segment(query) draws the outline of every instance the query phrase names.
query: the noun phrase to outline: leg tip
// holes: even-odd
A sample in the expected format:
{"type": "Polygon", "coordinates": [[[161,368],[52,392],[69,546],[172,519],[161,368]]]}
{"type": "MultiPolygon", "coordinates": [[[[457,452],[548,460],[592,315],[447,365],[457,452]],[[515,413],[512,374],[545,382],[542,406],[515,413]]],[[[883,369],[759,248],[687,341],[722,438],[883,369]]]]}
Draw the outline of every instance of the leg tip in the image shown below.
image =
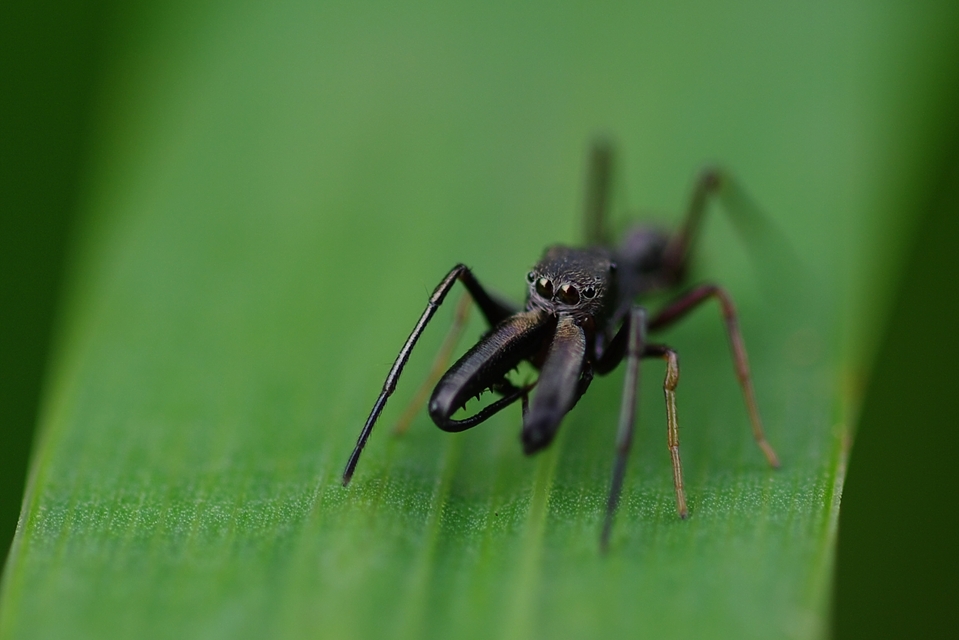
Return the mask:
{"type": "Polygon", "coordinates": [[[607,513],[600,536],[600,554],[605,556],[608,551],[609,547],[609,541],[611,536],[612,524],[612,517],[611,513],[607,513]]]}
{"type": "Polygon", "coordinates": [[[775,469],[778,469],[782,466],[777,455],[770,445],[766,442],[762,442],[760,445],[765,455],[770,466],[775,469]]]}
{"type": "Polygon", "coordinates": [[[761,434],[757,434],[756,441],[766,458],[769,464],[772,468],[777,469],[781,466],[779,459],[775,451],[766,439],[761,434]]]}

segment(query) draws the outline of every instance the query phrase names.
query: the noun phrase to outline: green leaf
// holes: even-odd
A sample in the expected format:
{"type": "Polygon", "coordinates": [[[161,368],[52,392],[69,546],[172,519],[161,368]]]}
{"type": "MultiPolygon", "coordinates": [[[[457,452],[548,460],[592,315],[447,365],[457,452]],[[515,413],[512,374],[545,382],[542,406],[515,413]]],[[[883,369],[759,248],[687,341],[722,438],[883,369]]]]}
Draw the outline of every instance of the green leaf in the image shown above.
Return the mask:
{"type": "Polygon", "coordinates": [[[916,72],[937,59],[937,13],[875,14],[868,5],[826,3],[800,11],[759,3],[733,8],[451,5],[407,7],[287,3],[258,7],[208,3],[120,16],[110,60],[80,243],[21,522],[4,576],[0,637],[232,637],[820,637],[824,632],[846,435],[910,226],[901,213],[936,122],[920,119],[934,102],[935,74],[916,72]],[[702,237],[697,276],[723,282],[737,302],[760,405],[784,468],[772,472],[752,441],[717,309],[706,309],[663,337],[682,354],[679,412],[690,519],[676,518],[658,362],[643,364],[640,422],[609,554],[599,554],[598,539],[611,468],[623,372],[595,381],[547,453],[526,459],[518,444],[519,411],[506,411],[466,434],[442,434],[422,412],[405,438],[392,438],[387,429],[426,372],[453,310],[444,309],[419,345],[348,489],[338,477],[391,362],[436,283],[455,262],[467,262],[485,285],[519,299],[527,270],[548,243],[573,241],[581,205],[587,142],[605,131],[621,144],[616,199],[619,218],[677,221],[699,166],[710,160],[726,165],[780,228],[804,263],[797,274],[775,258],[756,269],[728,221],[712,211],[702,237]]]}

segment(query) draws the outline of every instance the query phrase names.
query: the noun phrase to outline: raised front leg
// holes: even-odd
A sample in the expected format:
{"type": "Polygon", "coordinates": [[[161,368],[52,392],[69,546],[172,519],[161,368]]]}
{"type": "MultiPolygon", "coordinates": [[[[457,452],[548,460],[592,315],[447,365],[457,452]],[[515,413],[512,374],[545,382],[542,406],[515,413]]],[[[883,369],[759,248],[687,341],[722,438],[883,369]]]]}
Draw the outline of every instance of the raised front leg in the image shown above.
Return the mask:
{"type": "Polygon", "coordinates": [[[734,361],[737,377],[740,383],[752,426],[754,438],[764,453],[770,465],[774,467],[780,467],[779,459],[772,447],[766,439],[755,396],[751,379],[746,351],[738,325],[736,310],[730,297],[722,288],[716,285],[706,284],[694,288],[669,304],[656,315],[649,323],[649,331],[655,331],[669,326],[687,314],[703,302],[711,298],[716,298],[720,303],[734,361]]]}
{"type": "Polygon", "coordinates": [[[398,380],[414,347],[431,319],[457,280],[462,282],[490,324],[495,325],[513,313],[513,309],[503,302],[488,294],[465,265],[457,264],[442,280],[431,295],[426,307],[400,351],[387,376],[382,389],[361,432],[343,473],[343,485],[348,484],[354,472],[363,449],[375,424],[387,401],[394,391],[398,380]]]}
{"type": "Polygon", "coordinates": [[[427,376],[422,382],[392,429],[393,434],[399,436],[405,434],[416,415],[425,403],[430,393],[447,369],[453,352],[467,325],[471,303],[471,299],[468,293],[463,293],[456,307],[452,324],[440,348],[435,357],[427,376]]]}

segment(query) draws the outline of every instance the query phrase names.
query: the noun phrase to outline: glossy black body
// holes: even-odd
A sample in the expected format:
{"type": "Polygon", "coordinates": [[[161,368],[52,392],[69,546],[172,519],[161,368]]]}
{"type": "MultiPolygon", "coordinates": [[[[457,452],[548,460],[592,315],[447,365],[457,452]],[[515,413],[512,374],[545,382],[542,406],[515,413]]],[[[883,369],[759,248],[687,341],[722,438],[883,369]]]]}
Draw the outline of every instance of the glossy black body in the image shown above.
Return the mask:
{"type": "Polygon", "coordinates": [[[714,169],[700,175],[683,228],[673,235],[644,225],[631,230],[618,245],[608,244],[604,230],[613,152],[607,145],[597,144],[593,149],[585,219],[587,246],[580,247],[550,246],[527,274],[527,297],[522,310],[487,292],[465,265],[457,265],[440,282],[391,369],[344,472],[343,483],[348,483],[373,427],[393,389],[414,346],[436,310],[457,281],[464,285],[490,325],[490,330],[440,377],[428,402],[429,415],[441,430],[456,432],[472,428],[518,400],[523,400],[522,447],[528,455],[550,445],[563,419],[589,387],[595,375],[610,373],[625,357],[628,361],[616,448],[617,452],[602,538],[605,549],[621,488],[635,421],[640,358],[661,358],[668,367],[663,389],[667,404],[668,444],[673,464],[679,516],[687,516],[681,471],[675,393],[679,378],[678,355],[668,345],[647,343],[646,334],[668,326],[708,299],[720,300],[738,376],[753,425],[754,436],[773,467],[779,462],[765,438],[754,397],[744,348],[731,298],[716,285],[702,285],[682,294],[649,319],[640,300],[649,293],[673,290],[683,283],[689,255],[709,194],[719,192],[727,181],[714,169]],[[502,396],[474,414],[456,419],[452,418],[469,400],[489,390],[502,396]],[[524,360],[540,371],[536,382],[518,388],[507,376],[524,360]]]}
{"type": "Polygon", "coordinates": [[[640,295],[674,284],[673,279],[662,271],[668,238],[652,229],[639,228],[628,235],[622,246],[614,249],[601,247],[576,248],[558,245],[549,248],[527,275],[528,289],[525,310],[505,318],[453,365],[437,384],[428,405],[430,416],[442,430],[459,431],[472,427],[524,395],[506,379],[506,375],[525,359],[541,370],[532,404],[524,417],[521,439],[526,453],[532,453],[546,447],[555,435],[562,419],[588,388],[594,373],[606,374],[622,359],[623,347],[608,349],[633,301],[640,295]],[[504,393],[504,398],[465,420],[453,420],[451,416],[464,407],[468,400],[488,390],[504,393]]]}

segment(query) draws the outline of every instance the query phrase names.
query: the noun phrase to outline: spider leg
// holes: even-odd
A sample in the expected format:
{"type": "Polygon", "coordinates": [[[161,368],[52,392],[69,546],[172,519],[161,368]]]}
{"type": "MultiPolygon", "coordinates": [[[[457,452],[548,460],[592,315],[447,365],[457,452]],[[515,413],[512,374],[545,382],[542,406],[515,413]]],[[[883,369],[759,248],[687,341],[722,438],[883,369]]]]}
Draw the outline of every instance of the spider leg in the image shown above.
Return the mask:
{"type": "Polygon", "coordinates": [[[616,455],[605,517],[600,542],[601,550],[605,552],[608,546],[614,515],[618,505],[624,479],[626,465],[634,431],[640,371],[638,365],[644,349],[646,326],[646,312],[641,306],[633,305],[623,326],[609,346],[602,360],[615,360],[610,369],[616,366],[625,354],[627,362],[616,440],[616,455]],[[621,336],[629,336],[624,349],[622,340],[615,340],[621,336]]]}
{"type": "Polygon", "coordinates": [[[707,284],[695,287],[666,306],[649,322],[649,331],[655,331],[667,327],[683,317],[703,302],[711,298],[716,298],[720,303],[737,375],[740,384],[751,423],[754,437],[772,467],[778,468],[780,464],[777,455],[765,436],[751,379],[746,351],[739,328],[737,314],[731,298],[726,291],[717,285],[707,284]]]}
{"type": "Polygon", "coordinates": [[[688,515],[679,450],[679,434],[675,392],[679,379],[678,353],[666,346],[645,344],[645,311],[635,306],[631,311],[628,322],[628,345],[625,353],[627,364],[616,445],[616,456],[605,518],[600,542],[602,551],[607,550],[613,521],[620,499],[627,461],[635,426],[640,372],[639,363],[640,359],[656,357],[667,361],[666,373],[663,385],[667,416],[667,439],[672,463],[678,515],[685,520],[688,515]]]}
{"type": "Polygon", "coordinates": [[[613,147],[607,140],[599,139],[593,142],[590,154],[584,214],[584,225],[583,232],[586,245],[605,245],[609,242],[606,234],[605,221],[608,211],[613,159],[613,147]]]}
{"type": "Polygon", "coordinates": [[[453,322],[431,366],[429,373],[415,393],[403,412],[392,428],[392,434],[399,436],[405,434],[415,416],[426,402],[431,391],[447,369],[453,352],[466,327],[471,305],[471,297],[465,292],[458,301],[454,316],[453,322]]]}
{"type": "Polygon", "coordinates": [[[664,270],[671,275],[677,281],[681,280],[689,261],[690,250],[698,233],[710,195],[719,193],[727,179],[721,171],[715,168],[708,168],[702,172],[697,180],[682,228],[670,241],[664,252],[664,270]]]}
{"type": "Polygon", "coordinates": [[[762,250],[762,264],[777,264],[779,269],[794,272],[803,270],[802,264],[788,241],[731,174],[717,167],[707,167],[700,174],[696,182],[683,224],[678,233],[671,237],[664,251],[662,268],[668,282],[679,283],[686,273],[692,248],[700,230],[705,212],[711,199],[719,199],[725,212],[741,237],[755,249],[762,250]]]}
{"type": "Polygon", "coordinates": [[[680,518],[686,519],[688,512],[683,484],[682,468],[679,451],[679,428],[676,407],[676,396],[675,392],[679,381],[679,372],[678,355],[676,351],[664,345],[649,345],[644,349],[643,358],[658,357],[666,361],[666,373],[663,385],[666,406],[667,424],[667,440],[673,468],[673,475],[677,504],[677,511],[680,518]]]}
{"type": "Polygon", "coordinates": [[[442,279],[431,295],[427,305],[396,358],[387,376],[382,389],[374,404],[370,414],[360,433],[355,447],[344,470],[342,481],[344,485],[348,484],[354,472],[363,449],[375,424],[387,401],[394,391],[398,380],[414,347],[428,324],[456,282],[461,281],[490,324],[494,325],[512,314],[513,310],[508,304],[490,295],[480,284],[468,267],[459,263],[442,279]]]}

